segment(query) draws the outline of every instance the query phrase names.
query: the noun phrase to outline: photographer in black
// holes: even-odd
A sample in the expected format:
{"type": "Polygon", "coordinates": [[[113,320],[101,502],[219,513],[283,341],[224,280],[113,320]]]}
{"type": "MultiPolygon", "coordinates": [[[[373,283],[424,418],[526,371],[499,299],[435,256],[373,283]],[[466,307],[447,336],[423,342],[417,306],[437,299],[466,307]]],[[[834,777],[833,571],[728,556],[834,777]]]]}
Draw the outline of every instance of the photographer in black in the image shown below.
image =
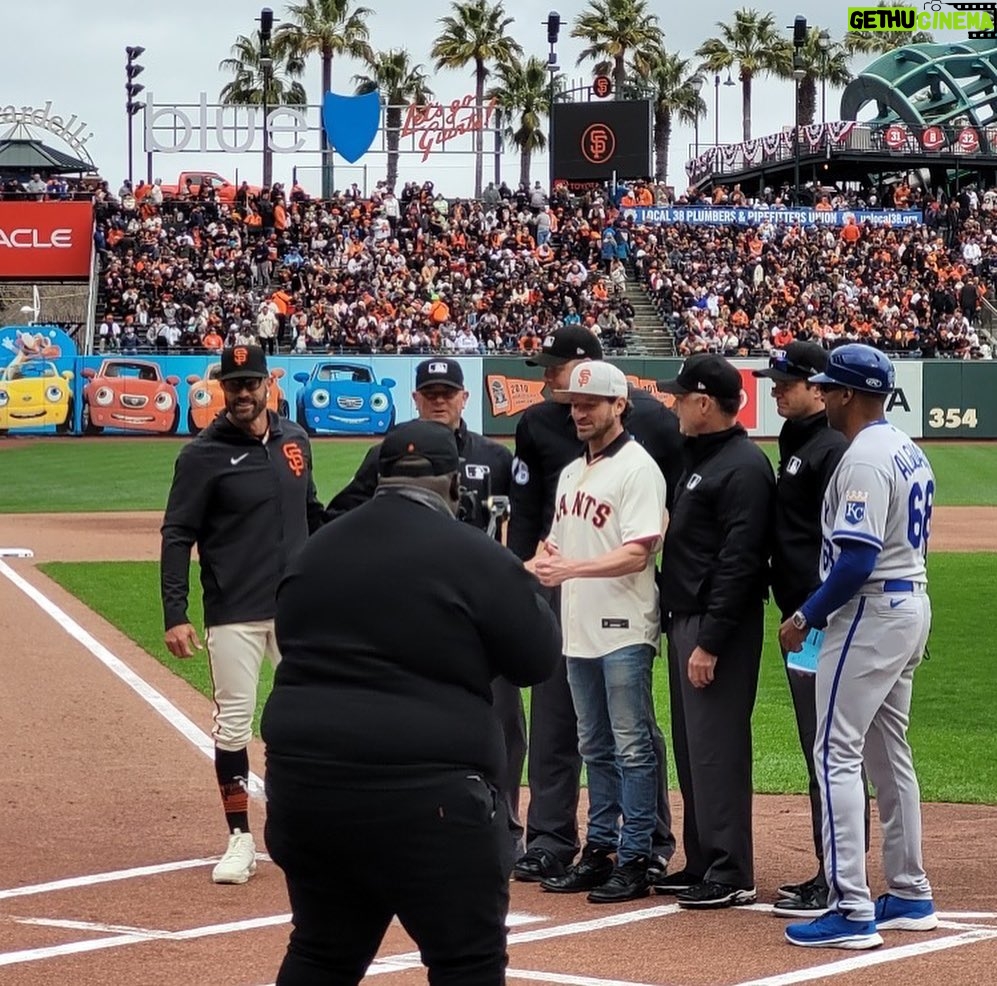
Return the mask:
{"type": "MultiPolygon", "coordinates": [[[[465,387],[462,367],[457,360],[443,356],[421,361],[416,368],[414,399],[419,420],[443,423],[454,433],[461,461],[460,478],[461,492],[459,518],[500,538],[500,526],[506,515],[511,481],[512,452],[503,445],[468,429],[462,417],[469,395],[465,387]]],[[[525,719],[518,689],[501,677],[492,683],[495,712],[502,724],[507,750],[507,768],[500,785],[508,816],[512,852],[520,851],[523,834],[518,808],[521,778],[526,749],[525,719]]],[[[368,452],[351,482],[329,502],[326,513],[331,521],[370,500],[378,485],[378,461],[381,445],[376,443],[368,452]]]]}

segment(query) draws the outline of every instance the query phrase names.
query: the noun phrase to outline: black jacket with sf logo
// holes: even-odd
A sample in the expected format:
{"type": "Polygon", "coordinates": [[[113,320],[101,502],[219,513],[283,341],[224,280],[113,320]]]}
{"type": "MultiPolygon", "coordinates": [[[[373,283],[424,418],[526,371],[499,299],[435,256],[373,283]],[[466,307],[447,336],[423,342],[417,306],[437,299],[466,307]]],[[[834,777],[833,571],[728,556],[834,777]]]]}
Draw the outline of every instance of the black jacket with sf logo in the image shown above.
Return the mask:
{"type": "Polygon", "coordinates": [[[206,626],[272,619],[276,612],[276,590],[290,560],[324,519],[312,478],[312,456],[307,434],[300,426],[269,411],[270,435],[266,444],[234,426],[222,412],[202,433],[180,450],[161,530],[161,593],[166,629],[189,622],[187,613],[191,548],[197,544],[206,626]]]}

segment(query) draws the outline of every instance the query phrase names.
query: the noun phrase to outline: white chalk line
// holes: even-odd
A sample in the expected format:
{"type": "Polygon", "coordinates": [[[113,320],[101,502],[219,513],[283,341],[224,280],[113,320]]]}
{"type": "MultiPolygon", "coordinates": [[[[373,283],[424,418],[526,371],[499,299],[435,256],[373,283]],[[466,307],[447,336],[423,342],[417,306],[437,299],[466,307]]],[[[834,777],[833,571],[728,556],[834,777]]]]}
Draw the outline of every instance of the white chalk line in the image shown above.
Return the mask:
{"type": "MultiPolygon", "coordinates": [[[[71,636],[144,700],[200,752],[213,761],[215,756],[213,739],[156,689],[142,678],[43,593],[15,571],[5,562],[0,559],[0,573],[25,594],[71,636]]],[[[248,783],[250,794],[260,799],[263,795],[263,782],[257,774],[250,772],[248,783]]]]}

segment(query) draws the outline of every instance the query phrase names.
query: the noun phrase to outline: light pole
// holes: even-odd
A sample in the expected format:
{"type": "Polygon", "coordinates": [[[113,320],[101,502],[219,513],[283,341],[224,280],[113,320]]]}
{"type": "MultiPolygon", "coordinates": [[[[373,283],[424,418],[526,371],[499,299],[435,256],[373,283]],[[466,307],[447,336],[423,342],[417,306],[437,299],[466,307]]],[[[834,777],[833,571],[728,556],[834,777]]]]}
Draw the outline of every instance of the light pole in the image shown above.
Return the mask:
{"type": "Polygon", "coordinates": [[[553,197],[555,177],[554,120],[555,86],[556,75],[559,70],[557,62],[556,44],[558,40],[560,25],[560,14],[555,10],[550,10],[545,25],[547,29],[548,52],[547,67],[549,74],[548,99],[548,143],[549,165],[548,195],[553,197]]]}
{"type": "Polygon", "coordinates": [[[697,73],[688,80],[688,84],[693,92],[695,99],[694,136],[694,158],[698,158],[699,154],[699,95],[705,83],[705,79],[701,74],[697,73]]]}
{"type": "Polygon", "coordinates": [[[144,90],[144,86],[133,81],[144,70],[144,66],[134,61],[147,50],[141,46],[129,46],[125,48],[126,58],[126,102],[128,177],[129,185],[133,188],[133,117],[146,104],[136,101],[135,97],[144,90]]]}
{"type": "Polygon", "coordinates": [[[803,60],[802,49],[806,41],[807,27],[806,18],[801,15],[796,15],[793,27],[793,37],[794,53],[793,60],[794,98],[795,109],[794,118],[794,183],[793,187],[794,205],[799,208],[800,202],[800,148],[799,131],[800,125],[799,86],[806,73],[803,60]]]}
{"type": "Polygon", "coordinates": [[[272,183],[272,158],[267,125],[269,88],[271,83],[273,63],[270,46],[274,18],[272,8],[262,8],[259,19],[260,65],[262,73],[263,88],[262,93],[263,166],[262,183],[264,190],[268,191],[272,183]]]}
{"type": "MultiPolygon", "coordinates": [[[[719,147],[719,74],[715,74],[715,145],[719,147]]],[[[731,76],[730,70],[728,70],[727,79],[722,83],[726,87],[732,87],[737,85],[731,76]]]]}
{"type": "Polygon", "coordinates": [[[828,30],[823,28],[818,37],[818,41],[821,54],[821,102],[822,124],[826,123],[826,78],[828,67],[828,57],[831,46],[831,38],[828,30]]]}

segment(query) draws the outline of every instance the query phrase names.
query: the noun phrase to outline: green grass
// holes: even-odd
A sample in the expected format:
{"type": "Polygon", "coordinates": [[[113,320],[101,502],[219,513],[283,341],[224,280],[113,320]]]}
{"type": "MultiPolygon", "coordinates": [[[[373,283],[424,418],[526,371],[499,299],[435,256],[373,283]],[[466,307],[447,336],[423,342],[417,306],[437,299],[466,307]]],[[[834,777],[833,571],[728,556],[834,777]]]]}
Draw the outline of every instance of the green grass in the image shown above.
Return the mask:
{"type": "MultiPolygon", "coordinates": [[[[910,734],[925,800],[996,804],[997,800],[997,732],[993,728],[993,663],[985,646],[981,648],[979,599],[994,596],[996,555],[938,553],[929,560],[934,619],[929,659],[917,672],[910,734]],[[966,592],[966,586],[976,586],[976,593],[966,592]]],[[[52,578],[123,631],[126,635],[204,694],[210,694],[205,655],[182,662],[170,656],[163,645],[157,564],[150,562],[119,563],[50,563],[40,567],[52,578]]],[[[753,722],[756,791],[768,793],[800,793],[805,790],[806,778],[782,662],[776,643],[777,613],[770,607],[765,649],[753,722]]],[[[668,736],[667,674],[663,661],[655,664],[655,692],[658,715],[668,736]]],[[[269,665],[261,683],[261,700],[271,686],[269,665]]],[[[201,613],[198,604],[191,606],[191,618],[201,626],[201,613]]],[[[196,566],[192,571],[191,585],[196,587],[196,566]]]]}
{"type": "MultiPolygon", "coordinates": [[[[163,510],[172,476],[173,464],[184,439],[143,439],[111,438],[99,441],[50,443],[42,439],[13,442],[0,452],[3,481],[0,487],[0,509],[8,513],[118,511],[123,510],[163,510]]],[[[938,480],[937,505],[997,505],[997,444],[950,443],[929,445],[928,449],[938,480]]],[[[316,486],[321,500],[325,503],[348,482],[373,440],[318,439],[313,441],[316,486]]],[[[776,443],[763,441],[762,446],[773,461],[777,456],[776,443]]]]}

